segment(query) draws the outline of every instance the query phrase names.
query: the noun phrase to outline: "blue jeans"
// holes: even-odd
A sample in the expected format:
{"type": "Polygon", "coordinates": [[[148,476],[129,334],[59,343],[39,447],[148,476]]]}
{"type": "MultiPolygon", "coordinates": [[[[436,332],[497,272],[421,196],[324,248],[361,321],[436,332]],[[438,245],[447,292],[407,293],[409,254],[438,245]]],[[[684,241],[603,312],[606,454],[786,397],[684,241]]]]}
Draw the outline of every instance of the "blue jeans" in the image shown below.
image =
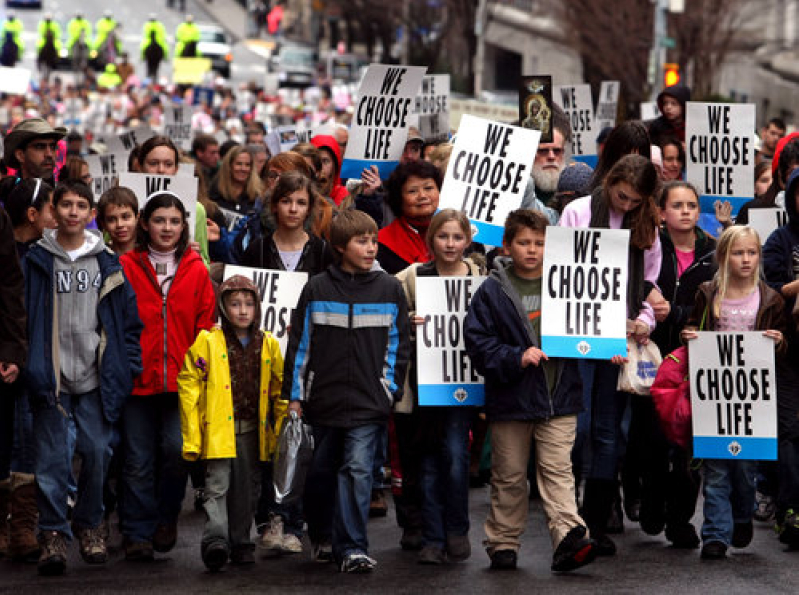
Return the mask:
{"type": "Polygon", "coordinates": [[[314,458],[306,481],[305,502],[304,506],[310,539],[315,543],[331,542],[335,559],[339,562],[352,553],[365,553],[369,550],[366,530],[372,486],[373,465],[376,443],[385,426],[381,424],[370,424],[353,428],[338,428],[314,425],[313,430],[315,446],[314,458]]]}
{"type": "Polygon", "coordinates": [[[573,470],[577,480],[586,478],[590,475],[591,463],[592,391],[595,366],[595,360],[580,359],[577,363],[583,386],[583,410],[577,414],[577,425],[575,442],[572,453],[573,470]]]}
{"type": "Polygon", "coordinates": [[[623,423],[626,406],[626,395],[616,390],[619,371],[619,367],[607,361],[596,361],[594,371],[591,410],[592,419],[591,438],[591,464],[590,479],[617,480],[618,460],[623,454],[625,441],[623,423]]]}
{"type": "Polygon", "coordinates": [[[34,449],[33,418],[29,399],[25,391],[19,391],[15,397],[16,403],[14,419],[13,447],[11,461],[11,471],[30,474],[34,474],[34,449]]]}
{"type": "Polygon", "coordinates": [[[734,524],[747,523],[752,520],[755,506],[755,479],[757,468],[757,461],[705,459],[702,464],[704,507],[704,520],[701,531],[703,542],[717,541],[730,546],[734,524]]]}
{"type": "Polygon", "coordinates": [[[132,542],[151,541],[157,526],[176,523],[180,512],[188,478],[188,470],[182,459],[182,440],[177,393],[164,393],[155,395],[131,396],[126,402],[122,417],[124,462],[123,469],[123,504],[121,522],[121,532],[132,542]]]}
{"type": "Polygon", "coordinates": [[[99,389],[78,395],[59,394],[60,407],[42,402],[37,402],[32,405],[35,451],[35,471],[37,488],[37,504],[39,511],[39,530],[44,531],[57,531],[71,538],[72,534],[67,517],[67,499],[69,479],[72,475],[72,450],[70,446],[69,429],[70,421],[74,420],[76,434],[75,449],[82,460],[78,486],[78,498],[73,511],[73,525],[85,528],[94,528],[100,525],[103,517],[103,486],[108,464],[110,460],[108,446],[111,436],[111,426],[103,415],[99,389]]]}
{"type": "MultiPolygon", "coordinates": [[[[433,438],[436,443],[434,449],[425,449],[422,455],[420,479],[422,498],[422,535],[424,544],[445,548],[447,534],[461,536],[467,535],[470,527],[468,505],[470,453],[469,448],[469,431],[474,413],[472,407],[446,407],[443,411],[428,412],[440,416],[443,435],[433,438]]],[[[421,409],[420,414],[424,416],[428,411],[421,409]]]]}

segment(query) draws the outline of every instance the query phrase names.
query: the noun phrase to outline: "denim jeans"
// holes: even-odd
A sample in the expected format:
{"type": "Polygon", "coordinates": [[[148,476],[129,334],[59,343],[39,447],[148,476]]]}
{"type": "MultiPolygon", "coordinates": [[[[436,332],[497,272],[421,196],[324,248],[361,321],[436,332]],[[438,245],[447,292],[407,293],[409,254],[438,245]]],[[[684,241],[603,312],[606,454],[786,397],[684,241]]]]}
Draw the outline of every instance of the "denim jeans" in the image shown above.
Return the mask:
{"type": "Polygon", "coordinates": [[[122,416],[124,461],[123,474],[123,504],[120,529],[125,537],[134,542],[151,541],[157,526],[176,523],[180,512],[188,478],[188,470],[182,459],[182,440],[177,393],[164,393],[155,395],[131,396],[126,402],[122,416]]]}
{"type": "Polygon", "coordinates": [[[315,543],[331,542],[335,559],[340,561],[350,554],[368,552],[368,543],[366,530],[372,487],[373,465],[376,444],[384,424],[369,424],[353,428],[336,428],[317,425],[313,427],[315,449],[313,461],[306,481],[305,510],[310,538],[315,543]]]}
{"type": "Polygon", "coordinates": [[[15,396],[16,405],[14,417],[13,447],[11,461],[11,470],[19,473],[34,474],[34,454],[33,416],[27,393],[21,390],[15,396]]]}
{"type": "MultiPolygon", "coordinates": [[[[455,407],[437,408],[429,413],[439,416],[443,434],[434,438],[435,442],[434,448],[425,450],[422,455],[420,478],[422,497],[422,536],[425,544],[445,548],[447,534],[462,536],[467,535],[470,527],[468,505],[470,453],[469,448],[469,431],[474,412],[472,407],[455,407]]],[[[422,409],[420,413],[424,416],[429,411],[422,409]]]]}
{"type": "Polygon", "coordinates": [[[706,459],[702,464],[704,507],[704,520],[701,532],[704,542],[717,541],[729,546],[731,541],[734,524],[750,522],[753,517],[755,502],[755,479],[757,468],[757,461],[706,459]]]}
{"type": "Polygon", "coordinates": [[[616,390],[619,371],[619,367],[607,361],[596,361],[594,371],[591,410],[592,417],[591,438],[591,470],[588,478],[604,480],[616,480],[619,459],[623,454],[625,442],[623,423],[626,406],[626,395],[616,390]]]}
{"type": "Polygon", "coordinates": [[[78,498],[73,511],[73,525],[86,528],[95,528],[101,523],[103,516],[103,486],[109,460],[108,446],[111,436],[111,426],[103,415],[99,389],[78,395],[61,393],[59,397],[60,407],[42,402],[35,403],[32,408],[35,446],[35,471],[37,488],[37,504],[39,511],[39,527],[41,531],[57,531],[71,538],[72,534],[67,517],[67,499],[69,479],[72,475],[72,450],[70,446],[69,431],[70,420],[74,420],[76,433],[75,450],[82,460],[78,486],[78,498]]]}

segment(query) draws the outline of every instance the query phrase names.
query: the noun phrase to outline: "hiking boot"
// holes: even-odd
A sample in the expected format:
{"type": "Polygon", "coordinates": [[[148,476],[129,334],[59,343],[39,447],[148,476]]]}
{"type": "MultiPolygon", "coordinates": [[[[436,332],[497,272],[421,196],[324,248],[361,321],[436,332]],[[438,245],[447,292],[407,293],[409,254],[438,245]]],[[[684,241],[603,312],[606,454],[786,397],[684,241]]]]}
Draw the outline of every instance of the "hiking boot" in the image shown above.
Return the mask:
{"type": "Polygon", "coordinates": [[[303,550],[303,546],[299,537],[291,533],[285,533],[279,549],[284,553],[290,554],[301,553],[303,550]]]}
{"type": "Polygon", "coordinates": [[[377,563],[375,560],[363,553],[354,553],[346,556],[342,562],[339,570],[344,573],[367,573],[372,571],[376,567],[377,563]]]}
{"type": "Polygon", "coordinates": [[[400,541],[400,545],[403,550],[410,551],[418,551],[422,549],[422,533],[420,529],[405,528],[403,530],[403,534],[400,541]]]}
{"type": "Polygon", "coordinates": [[[36,562],[40,555],[40,543],[36,536],[36,526],[38,518],[38,510],[36,500],[36,488],[33,474],[12,473],[11,482],[11,487],[9,533],[9,554],[14,561],[27,562],[36,562]]]}
{"type": "Polygon", "coordinates": [[[565,572],[577,569],[594,561],[597,554],[596,542],[586,537],[586,528],[582,526],[577,526],[572,528],[559,544],[554,553],[551,569],[555,572],[565,572]]]}
{"type": "Polygon", "coordinates": [[[471,546],[468,535],[458,535],[448,534],[446,541],[446,553],[449,560],[453,562],[463,561],[469,558],[471,554],[471,546]]]}
{"type": "Polygon", "coordinates": [[[751,520],[743,523],[735,523],[731,540],[732,547],[737,548],[745,548],[750,544],[753,538],[753,523],[751,520]]]}
{"type": "Polygon", "coordinates": [[[152,546],[155,552],[164,553],[171,551],[177,543],[177,523],[167,523],[165,524],[159,524],[156,528],[152,541],[152,546]]]}
{"type": "Polygon", "coordinates": [[[425,545],[419,553],[417,562],[420,564],[427,565],[440,565],[446,562],[446,555],[443,548],[432,545],[425,545]]]}
{"type": "Polygon", "coordinates": [[[106,544],[102,532],[102,527],[92,528],[81,528],[75,531],[79,544],[80,555],[87,564],[102,564],[106,562],[108,557],[106,544]]]}
{"type": "Polygon", "coordinates": [[[666,539],[671,542],[672,547],[679,549],[696,549],[700,544],[700,540],[698,535],[694,526],[689,523],[675,527],[667,527],[665,533],[666,539]]]}
{"type": "Polygon", "coordinates": [[[776,504],[774,498],[769,495],[757,491],[756,494],[756,509],[754,513],[754,519],[760,522],[773,522],[776,514],[776,504]]]}
{"type": "Polygon", "coordinates": [[[38,564],[38,573],[44,576],[55,576],[63,574],[66,568],[67,554],[67,543],[64,535],[56,531],[49,531],[41,535],[41,552],[38,564]]]}
{"type": "Polygon", "coordinates": [[[7,519],[9,515],[11,491],[11,480],[9,478],[0,482],[0,559],[6,558],[9,554],[9,536],[7,519]]]}
{"type": "Polygon", "coordinates": [[[383,489],[374,489],[371,494],[371,498],[369,510],[369,517],[372,518],[383,517],[387,516],[388,510],[388,506],[383,489]]]}
{"type": "Polygon", "coordinates": [[[258,541],[258,548],[265,550],[272,555],[277,555],[283,551],[284,533],[284,526],[282,517],[273,514],[270,518],[265,530],[258,541]]]}
{"type": "Polygon", "coordinates": [[[222,541],[216,541],[209,544],[202,549],[202,558],[203,562],[210,572],[217,572],[226,564],[228,557],[228,549],[227,544],[222,541]]]}
{"type": "Polygon", "coordinates": [[[149,562],[154,560],[154,551],[151,542],[147,541],[143,541],[135,542],[126,540],[125,547],[125,558],[127,561],[142,562],[149,562]]]}
{"type": "Polygon", "coordinates": [[[253,546],[243,545],[241,546],[234,547],[230,555],[230,562],[234,565],[249,565],[255,563],[254,548],[253,546]]]}
{"type": "Polygon", "coordinates": [[[312,558],[315,562],[322,563],[329,563],[334,561],[331,542],[325,542],[321,543],[312,543],[312,558]]]}
{"type": "Polygon", "coordinates": [[[506,549],[496,550],[489,554],[490,560],[491,560],[490,567],[491,570],[515,570],[517,567],[517,551],[506,549]]]}
{"type": "Polygon", "coordinates": [[[709,541],[704,544],[701,551],[701,559],[706,560],[714,560],[725,559],[727,547],[724,543],[718,541],[709,541]]]}

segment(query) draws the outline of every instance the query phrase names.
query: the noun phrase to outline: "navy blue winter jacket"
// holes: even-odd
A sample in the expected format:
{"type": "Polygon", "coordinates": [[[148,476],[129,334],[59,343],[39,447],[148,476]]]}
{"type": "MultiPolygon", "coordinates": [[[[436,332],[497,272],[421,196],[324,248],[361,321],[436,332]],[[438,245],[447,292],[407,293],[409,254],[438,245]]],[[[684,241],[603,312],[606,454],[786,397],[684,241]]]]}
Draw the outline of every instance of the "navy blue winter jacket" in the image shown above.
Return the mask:
{"type": "Polygon", "coordinates": [[[466,349],[474,366],[485,378],[485,409],[489,421],[541,421],[552,417],[579,413],[582,409],[582,383],[575,359],[551,358],[550,362],[557,366],[555,391],[550,395],[542,366],[531,365],[526,368],[521,367],[522,355],[530,346],[540,346],[519,296],[507,276],[508,259],[502,258],[497,260],[498,265],[473,296],[464,326],[466,349]]]}

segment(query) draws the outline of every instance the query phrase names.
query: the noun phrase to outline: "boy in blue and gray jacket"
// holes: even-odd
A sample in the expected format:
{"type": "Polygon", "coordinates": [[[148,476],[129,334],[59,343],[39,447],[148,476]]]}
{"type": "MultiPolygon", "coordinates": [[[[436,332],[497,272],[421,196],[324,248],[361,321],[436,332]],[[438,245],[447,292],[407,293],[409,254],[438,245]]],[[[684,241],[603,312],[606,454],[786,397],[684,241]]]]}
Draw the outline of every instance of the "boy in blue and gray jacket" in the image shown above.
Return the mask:
{"type": "Polygon", "coordinates": [[[596,544],[587,537],[587,529],[577,510],[571,461],[576,429],[576,415],[582,408],[582,387],[575,360],[550,358],[540,349],[540,326],[544,241],[548,219],[537,211],[519,209],[509,214],[505,224],[503,245],[510,258],[497,258],[495,269],[474,295],[464,325],[466,348],[474,366],[485,378],[485,408],[491,435],[491,506],[485,525],[486,539],[485,544],[493,569],[516,569],[520,538],[526,525],[528,510],[527,470],[531,446],[535,442],[536,477],[554,549],[552,571],[568,571],[592,562],[596,554],[596,544]]]}

